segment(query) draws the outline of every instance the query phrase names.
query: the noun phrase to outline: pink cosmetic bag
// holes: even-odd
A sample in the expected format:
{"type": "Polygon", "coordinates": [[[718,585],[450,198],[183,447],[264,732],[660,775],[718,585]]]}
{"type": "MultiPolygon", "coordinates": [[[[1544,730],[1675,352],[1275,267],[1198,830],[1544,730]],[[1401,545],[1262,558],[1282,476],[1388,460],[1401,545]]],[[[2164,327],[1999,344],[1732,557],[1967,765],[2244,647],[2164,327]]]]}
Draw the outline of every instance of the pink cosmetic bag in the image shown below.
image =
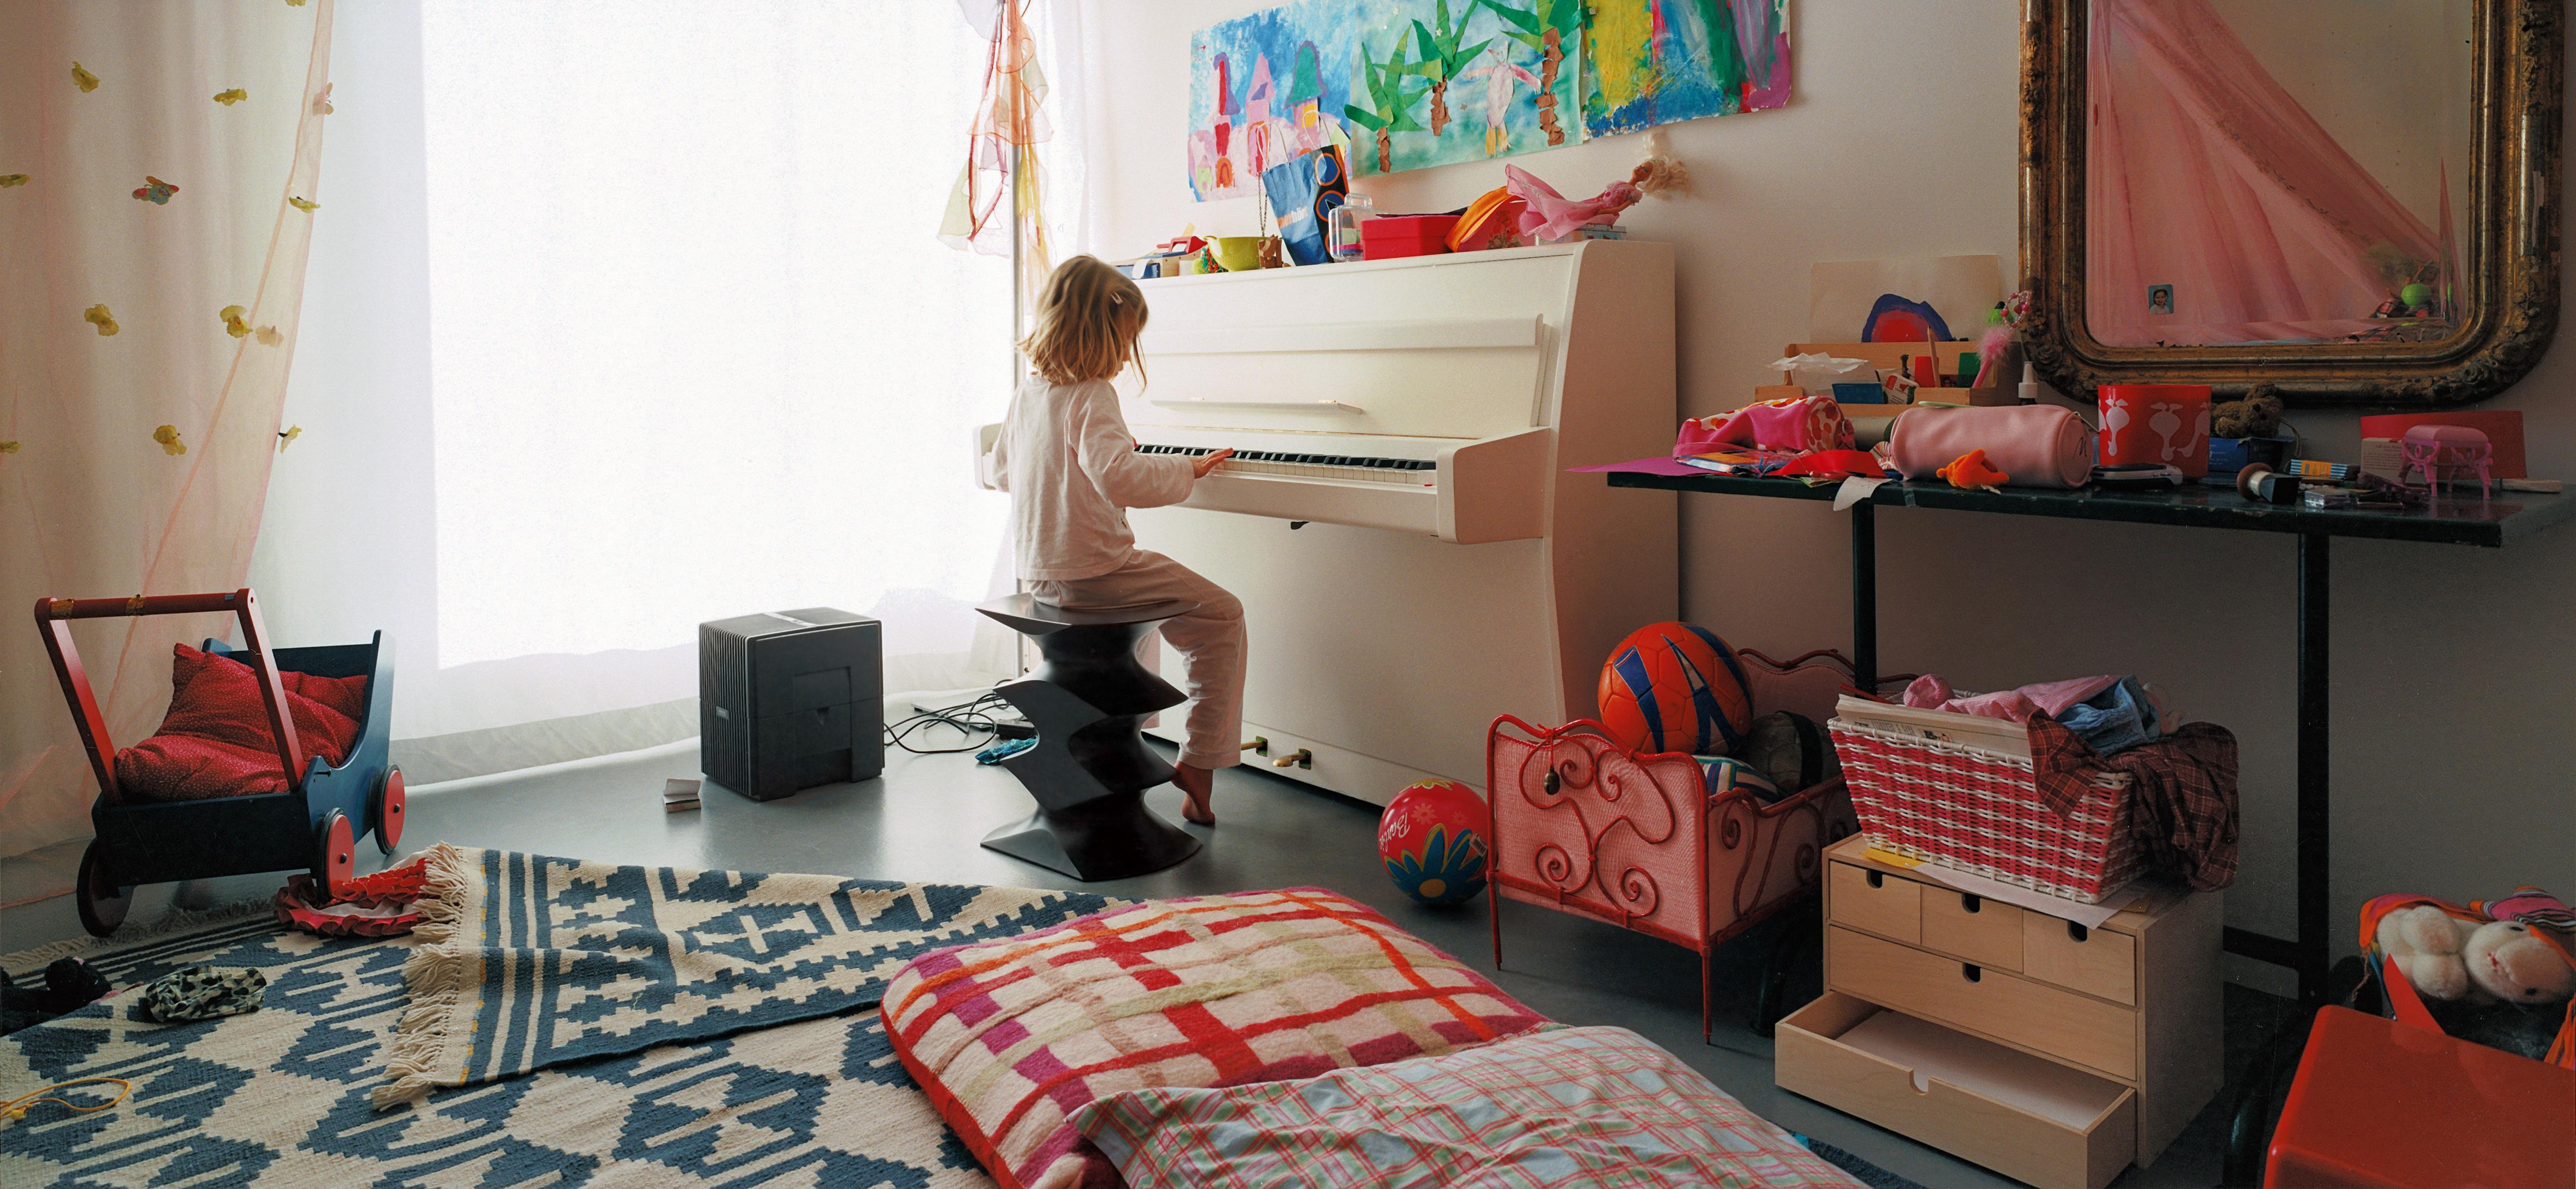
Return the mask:
{"type": "Polygon", "coordinates": [[[1907,410],[1896,419],[1890,441],[1893,465],[1909,479],[1927,478],[1969,451],[1984,449],[1988,463],[2009,476],[2009,485],[2064,488],[2080,487],[2088,480],[2094,459],[2094,430],[2072,411],[2052,404],[1993,407],[1924,407],[1907,410]]]}

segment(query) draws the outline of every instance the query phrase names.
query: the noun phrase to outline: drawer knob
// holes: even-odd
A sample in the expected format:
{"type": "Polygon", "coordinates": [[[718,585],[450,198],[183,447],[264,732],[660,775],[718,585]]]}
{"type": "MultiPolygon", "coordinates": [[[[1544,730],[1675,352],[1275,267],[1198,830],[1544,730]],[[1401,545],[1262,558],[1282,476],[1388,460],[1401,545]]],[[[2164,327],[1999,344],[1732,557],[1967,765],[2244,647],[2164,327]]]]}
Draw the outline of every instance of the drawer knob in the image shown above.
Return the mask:
{"type": "Polygon", "coordinates": [[[1968,981],[1973,983],[1982,981],[1982,970],[1978,965],[1962,963],[1963,977],[1968,981]]]}
{"type": "Polygon", "coordinates": [[[1982,906],[1982,898],[1975,894],[1962,893],[1961,899],[1963,912],[1973,914],[1981,912],[1982,906]]]}
{"type": "Polygon", "coordinates": [[[2066,921],[2068,935],[2071,940],[2080,943],[2089,939],[2089,929],[2079,922],[2066,921]]]}
{"type": "Polygon", "coordinates": [[[1885,880],[1884,872],[1872,870],[1866,873],[1866,882],[1872,889],[1883,888],[1885,880]]]}

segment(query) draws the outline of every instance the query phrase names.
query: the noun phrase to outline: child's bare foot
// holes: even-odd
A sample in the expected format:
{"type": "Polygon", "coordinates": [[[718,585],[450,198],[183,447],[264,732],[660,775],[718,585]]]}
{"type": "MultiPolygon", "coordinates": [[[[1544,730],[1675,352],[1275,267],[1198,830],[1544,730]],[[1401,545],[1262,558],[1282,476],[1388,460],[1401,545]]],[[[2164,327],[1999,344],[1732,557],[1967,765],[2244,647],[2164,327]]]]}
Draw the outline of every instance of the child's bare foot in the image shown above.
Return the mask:
{"type": "Polygon", "coordinates": [[[1184,819],[1194,824],[1212,826],[1217,823],[1210,805],[1213,771],[1183,762],[1176,765],[1172,783],[1183,792],[1185,798],[1184,819]]]}

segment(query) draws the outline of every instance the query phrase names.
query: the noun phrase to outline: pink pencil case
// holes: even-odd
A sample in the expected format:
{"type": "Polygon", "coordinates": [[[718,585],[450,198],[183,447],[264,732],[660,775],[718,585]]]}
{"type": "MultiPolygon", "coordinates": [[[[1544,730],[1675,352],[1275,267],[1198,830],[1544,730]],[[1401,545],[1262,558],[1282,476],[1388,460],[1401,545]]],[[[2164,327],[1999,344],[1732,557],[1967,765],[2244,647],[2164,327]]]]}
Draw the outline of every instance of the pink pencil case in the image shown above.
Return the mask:
{"type": "Polygon", "coordinates": [[[1913,408],[1896,418],[1890,441],[1892,464],[1909,479],[1928,478],[1969,451],[1983,449],[1989,464],[2009,476],[2009,485],[2064,488],[2082,487],[2089,479],[2094,457],[2094,430],[2072,411],[2052,404],[1995,407],[1913,408]]]}

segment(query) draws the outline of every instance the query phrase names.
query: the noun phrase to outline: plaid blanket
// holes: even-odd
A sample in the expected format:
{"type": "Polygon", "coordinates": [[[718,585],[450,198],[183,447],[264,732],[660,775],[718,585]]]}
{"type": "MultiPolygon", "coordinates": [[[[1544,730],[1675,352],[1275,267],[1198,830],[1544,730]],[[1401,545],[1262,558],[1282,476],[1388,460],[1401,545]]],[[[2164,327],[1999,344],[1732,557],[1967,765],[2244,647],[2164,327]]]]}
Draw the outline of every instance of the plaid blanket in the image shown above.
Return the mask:
{"type": "Polygon", "coordinates": [[[1659,1047],[1625,1028],[1546,1029],[1440,1057],[1338,1071],[1301,1083],[1267,1083],[1220,1089],[1150,1089],[1109,1096],[1077,1111],[1074,1124],[1116,1164],[1132,1189],[1186,1189],[1206,1185],[1416,1185],[1482,1189],[1702,1189],[1716,1185],[1781,1189],[1849,1189],[1857,1183],[1659,1047]]]}
{"type": "Polygon", "coordinates": [[[888,982],[882,1008],[890,1041],[943,1116],[990,1172],[1009,1189],[1048,1189],[1116,1183],[1108,1163],[1070,1124],[1074,1110],[1107,1094],[1153,1086],[1207,1087],[1311,1077],[1334,1069],[1443,1053],[1529,1030],[1546,1022],[1459,962],[1356,902],[1314,887],[1151,902],[1114,910],[1018,937],[973,943],[923,956],[888,982]]]}

